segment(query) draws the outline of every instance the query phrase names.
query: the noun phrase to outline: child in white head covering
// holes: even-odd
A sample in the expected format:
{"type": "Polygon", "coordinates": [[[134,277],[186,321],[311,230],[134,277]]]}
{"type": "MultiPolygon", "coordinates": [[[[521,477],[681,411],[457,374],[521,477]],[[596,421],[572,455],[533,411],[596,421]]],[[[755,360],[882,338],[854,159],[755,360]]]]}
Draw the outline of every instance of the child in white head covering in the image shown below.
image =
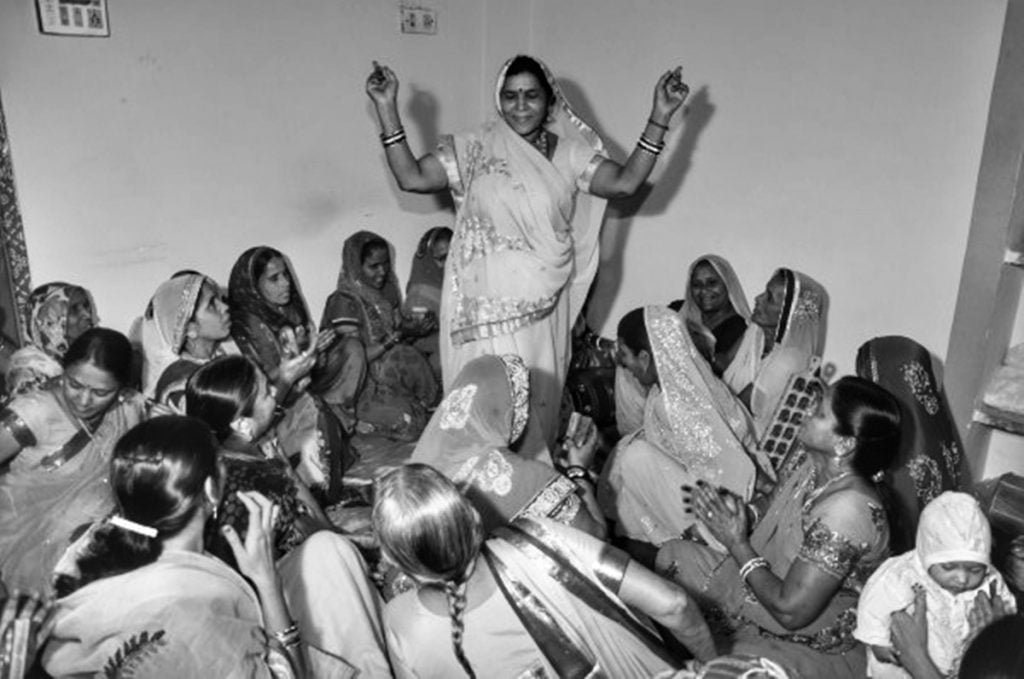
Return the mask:
{"type": "Polygon", "coordinates": [[[859,600],[855,638],[868,645],[868,676],[886,679],[908,679],[911,675],[898,665],[890,642],[890,624],[892,612],[911,609],[918,588],[924,591],[927,607],[928,653],[936,668],[945,676],[955,675],[970,632],[968,616],[980,591],[994,592],[1008,611],[1015,611],[1015,602],[1002,577],[991,565],[991,532],[988,522],[977,501],[968,494],[949,491],[938,496],[925,507],[919,518],[915,549],[885,561],[867,582],[859,600]]]}

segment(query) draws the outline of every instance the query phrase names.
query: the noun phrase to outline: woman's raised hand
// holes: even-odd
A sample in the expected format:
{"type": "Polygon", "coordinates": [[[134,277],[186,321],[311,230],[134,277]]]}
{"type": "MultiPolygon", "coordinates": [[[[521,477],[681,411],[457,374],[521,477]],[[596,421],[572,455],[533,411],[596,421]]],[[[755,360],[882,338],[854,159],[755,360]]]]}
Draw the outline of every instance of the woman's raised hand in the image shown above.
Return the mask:
{"type": "Polygon", "coordinates": [[[659,124],[666,125],[674,112],[683,104],[689,92],[689,87],[682,81],[682,67],[678,66],[666,72],[660,77],[655,87],[651,119],[659,124]]]}
{"type": "Polygon", "coordinates": [[[394,72],[388,67],[373,61],[373,69],[366,82],[366,91],[375,105],[380,106],[394,103],[397,97],[399,82],[394,72]]]}
{"type": "Polygon", "coordinates": [[[274,527],[278,517],[279,507],[257,491],[239,491],[236,495],[248,511],[248,525],[244,542],[230,525],[222,526],[222,532],[233,553],[241,573],[251,579],[258,587],[272,585],[278,581],[273,552],[274,527]]]}

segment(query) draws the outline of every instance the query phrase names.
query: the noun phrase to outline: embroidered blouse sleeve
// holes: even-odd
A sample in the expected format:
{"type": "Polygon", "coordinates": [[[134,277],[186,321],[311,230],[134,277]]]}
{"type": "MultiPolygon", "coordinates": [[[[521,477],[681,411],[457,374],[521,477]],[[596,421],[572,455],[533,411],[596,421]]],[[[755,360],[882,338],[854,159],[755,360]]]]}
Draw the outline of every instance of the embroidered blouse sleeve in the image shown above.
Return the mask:
{"type": "Polygon", "coordinates": [[[37,444],[37,433],[44,434],[51,428],[50,415],[53,408],[47,408],[47,402],[52,402],[53,398],[46,390],[37,390],[18,397],[9,403],[0,413],[0,424],[9,430],[14,437],[23,448],[31,447],[37,444]]]}
{"type": "MultiPolygon", "coordinates": [[[[845,579],[864,557],[873,551],[879,538],[878,522],[880,509],[873,506],[861,494],[854,492],[839,492],[826,498],[804,518],[804,538],[798,554],[798,558],[817,567],[838,579],[845,579]]],[[[884,523],[884,514],[880,518],[884,523]]]]}

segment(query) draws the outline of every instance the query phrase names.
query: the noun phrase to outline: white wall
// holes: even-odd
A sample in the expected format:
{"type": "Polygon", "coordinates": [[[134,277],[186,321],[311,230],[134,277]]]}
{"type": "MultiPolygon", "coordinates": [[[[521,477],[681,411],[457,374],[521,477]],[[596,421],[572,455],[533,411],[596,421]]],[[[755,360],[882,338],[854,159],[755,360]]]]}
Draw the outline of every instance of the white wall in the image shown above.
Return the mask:
{"type": "Polygon", "coordinates": [[[833,297],[827,357],[850,371],[857,345],[876,334],[907,333],[941,354],[947,346],[1006,0],[861,0],[773,0],[755,3],[732,0],[421,0],[440,14],[438,36],[403,36],[397,32],[398,1],[362,0],[181,0],[175,3],[111,2],[111,39],[52,38],[38,34],[30,0],[0,4],[0,75],[35,283],[57,278],[78,280],[93,289],[106,324],[124,328],[162,278],[183,266],[203,269],[224,282],[234,258],[250,244],[271,243],[291,254],[315,315],[334,283],[343,237],[358,228],[374,228],[397,242],[399,274],[405,276],[417,234],[447,217],[435,199],[400,195],[387,177],[362,82],[374,57],[398,70],[414,149],[442,132],[475,125],[489,105],[493,74],[509,52],[528,49],[545,59],[620,156],[633,145],[649,109],[651,86],[661,70],[681,62],[695,93],[688,125],[676,130],[658,168],[654,191],[634,216],[613,219],[604,236],[606,262],[592,315],[606,331],[632,306],[681,296],[686,265],[697,255],[711,250],[732,259],[752,299],[775,266],[790,265],[822,280],[833,297]]]}

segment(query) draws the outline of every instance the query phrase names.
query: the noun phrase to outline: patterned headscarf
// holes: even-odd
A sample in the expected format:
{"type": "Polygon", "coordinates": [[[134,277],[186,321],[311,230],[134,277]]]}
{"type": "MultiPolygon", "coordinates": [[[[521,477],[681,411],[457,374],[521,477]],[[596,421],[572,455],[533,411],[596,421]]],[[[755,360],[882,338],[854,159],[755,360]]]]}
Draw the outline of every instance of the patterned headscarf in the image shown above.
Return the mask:
{"type": "Polygon", "coordinates": [[[288,258],[275,249],[265,246],[258,246],[245,251],[236,262],[231,271],[229,279],[229,302],[233,316],[232,321],[232,332],[234,336],[243,314],[252,314],[277,332],[284,326],[304,327],[309,325],[310,317],[293,267],[288,258]],[[271,303],[264,298],[259,289],[257,276],[254,269],[256,259],[268,252],[271,258],[281,258],[291,280],[291,296],[288,303],[282,307],[271,303]]]}
{"type": "Polygon", "coordinates": [[[34,288],[28,299],[29,333],[31,343],[59,362],[66,352],[70,342],[67,325],[70,300],[73,294],[77,292],[81,294],[87,299],[92,310],[92,326],[98,323],[93,298],[87,290],[79,286],[61,282],[53,282],[34,288]]]}
{"type": "Polygon", "coordinates": [[[414,460],[433,465],[442,471],[456,469],[467,459],[476,454],[494,449],[506,449],[521,436],[526,426],[529,412],[529,371],[519,356],[511,355],[496,356],[486,355],[469,362],[458,375],[452,387],[428,425],[414,451],[414,460]]]}
{"type": "Polygon", "coordinates": [[[184,274],[172,278],[160,284],[153,296],[142,321],[141,332],[144,358],[142,380],[144,394],[153,397],[158,380],[166,368],[178,358],[183,350],[188,323],[194,315],[203,284],[208,281],[216,288],[216,283],[201,274],[184,274]]]}
{"type": "Polygon", "coordinates": [[[338,290],[345,290],[364,299],[368,303],[375,305],[382,300],[391,308],[397,307],[401,302],[401,294],[394,268],[394,250],[390,243],[375,233],[363,230],[354,234],[344,242],[342,254],[342,265],[337,284],[338,290]],[[364,245],[374,240],[381,241],[386,245],[391,263],[383,288],[379,290],[369,285],[362,279],[362,258],[364,245]]]}

